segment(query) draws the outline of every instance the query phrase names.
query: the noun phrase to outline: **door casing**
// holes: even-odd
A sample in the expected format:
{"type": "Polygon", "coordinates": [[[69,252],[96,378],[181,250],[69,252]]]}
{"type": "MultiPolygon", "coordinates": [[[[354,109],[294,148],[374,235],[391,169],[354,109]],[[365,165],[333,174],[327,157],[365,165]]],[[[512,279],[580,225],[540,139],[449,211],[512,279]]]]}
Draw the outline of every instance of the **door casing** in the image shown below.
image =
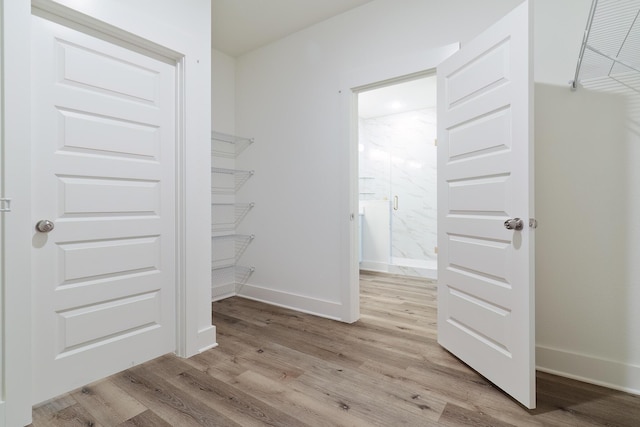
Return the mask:
{"type": "Polygon", "coordinates": [[[29,339],[31,327],[30,253],[31,249],[30,232],[30,106],[30,32],[24,30],[30,27],[30,3],[24,1],[0,0],[1,8],[0,13],[3,49],[2,54],[2,95],[3,109],[2,125],[3,173],[2,178],[3,196],[12,199],[11,212],[3,213],[3,253],[2,266],[4,298],[2,309],[4,313],[4,329],[2,334],[4,350],[4,383],[5,417],[3,421],[10,426],[25,425],[31,423],[31,366],[30,362],[31,348],[29,339]]]}
{"type": "Polygon", "coordinates": [[[349,162],[349,187],[348,200],[344,200],[345,210],[349,215],[344,222],[345,228],[343,235],[349,236],[348,253],[343,257],[346,261],[343,267],[343,276],[347,283],[342,288],[343,313],[342,320],[346,322],[355,322],[360,318],[359,295],[359,228],[357,219],[359,210],[358,189],[358,131],[357,104],[358,92],[364,89],[387,84],[397,81],[408,80],[414,77],[434,71],[439,63],[461,48],[458,42],[438,48],[433,48],[413,55],[396,58],[384,58],[384,62],[365,69],[354,70],[341,78],[340,91],[342,98],[343,116],[346,122],[344,128],[347,133],[344,137],[348,142],[346,156],[349,162]]]}

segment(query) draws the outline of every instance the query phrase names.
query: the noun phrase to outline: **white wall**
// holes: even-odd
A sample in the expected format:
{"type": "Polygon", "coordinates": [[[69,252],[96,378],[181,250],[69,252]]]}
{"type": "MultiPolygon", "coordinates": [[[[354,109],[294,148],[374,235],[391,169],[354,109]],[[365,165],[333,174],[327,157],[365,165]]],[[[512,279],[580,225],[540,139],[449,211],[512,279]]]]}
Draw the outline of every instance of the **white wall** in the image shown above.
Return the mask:
{"type": "Polygon", "coordinates": [[[536,0],[536,101],[535,123],[536,141],[536,214],[539,224],[536,234],[536,294],[537,362],[540,369],[619,389],[640,392],[640,228],[637,219],[640,215],[640,176],[637,165],[640,154],[640,110],[630,108],[640,102],[640,95],[630,98],[608,92],[600,92],[585,88],[570,92],[567,82],[572,79],[590,4],[582,0],[536,0]]]}
{"type": "Polygon", "coordinates": [[[520,0],[494,0],[481,2],[465,0],[438,1],[434,0],[377,0],[299,32],[272,44],[237,58],[236,93],[236,131],[243,135],[255,137],[256,143],[237,162],[239,167],[255,168],[255,176],[243,187],[238,196],[257,203],[251,214],[243,223],[242,228],[257,235],[244,256],[256,269],[250,281],[242,290],[243,295],[340,319],[345,289],[349,284],[348,266],[349,194],[349,135],[344,125],[348,112],[342,107],[341,82],[356,75],[366,68],[387,67],[397,59],[460,41],[464,43],[518,4],[520,0]]]}
{"type": "Polygon", "coordinates": [[[211,87],[212,91],[211,122],[212,130],[229,134],[235,134],[235,81],[236,63],[235,59],[217,50],[212,49],[211,87]]]}
{"type": "MultiPolygon", "coordinates": [[[[256,240],[246,255],[256,267],[248,294],[271,302],[331,316],[333,305],[341,303],[341,288],[348,284],[344,272],[346,237],[342,235],[349,212],[346,199],[348,169],[345,133],[337,94],[343,77],[365,67],[384,66],[398,57],[435,46],[467,40],[511,9],[520,1],[408,1],[378,0],[237,59],[237,128],[240,133],[256,137],[257,141],[246,161],[256,169],[256,177],[243,192],[258,203],[245,227],[256,232],[256,240]]],[[[639,119],[633,116],[620,97],[580,90],[570,93],[567,82],[572,79],[590,2],[586,0],[535,0],[536,156],[536,214],[540,224],[537,232],[537,321],[538,363],[541,369],[625,389],[640,390],[638,367],[640,363],[640,273],[637,260],[640,249],[640,227],[634,221],[640,210],[640,180],[631,161],[638,159],[639,119]]]]}

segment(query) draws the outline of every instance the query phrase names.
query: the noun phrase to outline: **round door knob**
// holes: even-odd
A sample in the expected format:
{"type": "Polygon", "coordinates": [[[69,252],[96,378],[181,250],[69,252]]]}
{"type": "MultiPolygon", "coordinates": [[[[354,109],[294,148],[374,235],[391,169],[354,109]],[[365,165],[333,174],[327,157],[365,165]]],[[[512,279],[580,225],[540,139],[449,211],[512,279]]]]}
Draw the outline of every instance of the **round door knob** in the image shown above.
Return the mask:
{"type": "Polygon", "coordinates": [[[53,230],[55,226],[53,222],[49,220],[40,220],[36,225],[36,230],[40,232],[47,233],[53,230]]]}
{"type": "Polygon", "coordinates": [[[522,219],[518,218],[514,218],[510,219],[507,219],[504,223],[505,228],[509,230],[522,230],[524,227],[524,222],[522,219]]]}

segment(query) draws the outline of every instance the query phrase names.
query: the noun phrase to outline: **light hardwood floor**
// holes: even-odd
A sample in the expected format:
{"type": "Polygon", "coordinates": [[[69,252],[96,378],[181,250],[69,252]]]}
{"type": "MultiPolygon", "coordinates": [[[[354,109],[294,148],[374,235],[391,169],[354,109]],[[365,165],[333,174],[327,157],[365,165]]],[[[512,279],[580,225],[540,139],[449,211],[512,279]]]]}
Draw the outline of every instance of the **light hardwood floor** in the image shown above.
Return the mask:
{"type": "Polygon", "coordinates": [[[34,409],[34,426],[284,426],[533,426],[640,426],[640,397],[542,373],[537,374],[538,410],[527,411],[439,346],[436,341],[436,317],[435,284],[424,280],[362,273],[361,278],[361,321],[348,325],[240,298],[230,298],[213,304],[214,323],[217,327],[219,347],[186,360],[171,356],[165,356],[70,393],[34,409]]]}

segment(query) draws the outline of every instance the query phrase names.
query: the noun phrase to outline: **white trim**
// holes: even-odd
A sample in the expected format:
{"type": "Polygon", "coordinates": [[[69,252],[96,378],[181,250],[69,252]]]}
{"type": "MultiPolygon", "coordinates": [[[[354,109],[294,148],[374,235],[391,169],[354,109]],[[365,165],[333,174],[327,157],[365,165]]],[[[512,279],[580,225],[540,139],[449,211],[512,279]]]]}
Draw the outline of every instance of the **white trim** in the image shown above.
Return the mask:
{"type": "Polygon", "coordinates": [[[536,352],[537,369],[540,371],[613,389],[640,395],[640,366],[637,366],[593,356],[537,345],[536,352]]]}
{"type": "Polygon", "coordinates": [[[298,295],[291,293],[279,291],[249,284],[245,284],[238,291],[237,296],[248,299],[263,302],[269,304],[334,320],[345,321],[342,317],[343,311],[342,304],[334,302],[298,295]]]}
{"type": "Polygon", "coordinates": [[[360,263],[360,271],[367,271],[385,273],[389,274],[423,278],[431,280],[437,280],[437,268],[432,268],[416,267],[383,263],[381,262],[363,260],[360,263]]]}
{"type": "MultiPolygon", "coordinates": [[[[347,176],[348,184],[344,198],[346,207],[344,211],[349,213],[350,218],[357,218],[358,212],[358,173],[357,92],[369,87],[378,86],[384,82],[391,82],[395,80],[405,80],[414,75],[419,75],[434,69],[445,59],[461,48],[458,42],[438,48],[434,48],[395,58],[377,58],[376,62],[351,71],[342,78],[338,92],[342,95],[342,106],[344,121],[344,139],[349,142],[345,145],[349,171],[347,176]]],[[[341,275],[346,278],[341,297],[343,302],[342,315],[343,321],[354,322],[359,318],[359,239],[358,220],[345,221],[345,228],[343,232],[345,249],[343,259],[347,259],[341,275]]]]}
{"type": "Polygon", "coordinates": [[[360,270],[363,270],[376,272],[389,273],[389,265],[388,263],[373,261],[362,260],[359,266],[360,270]]]}
{"type": "Polygon", "coordinates": [[[176,287],[175,291],[176,311],[176,355],[182,355],[187,353],[186,333],[187,323],[185,314],[188,309],[187,302],[185,295],[187,291],[186,252],[187,243],[186,238],[186,167],[185,102],[185,71],[184,56],[177,61],[175,69],[176,73],[176,145],[175,149],[176,165],[175,187],[176,191],[175,199],[176,207],[176,228],[175,232],[176,250],[176,287]]]}
{"type": "MultiPolygon", "coordinates": [[[[4,315],[5,310],[4,295],[5,283],[3,271],[4,271],[4,231],[4,214],[1,209],[6,207],[0,205],[0,348],[4,349],[5,322],[4,315]]],[[[4,151],[4,113],[3,103],[4,70],[3,66],[4,52],[3,34],[0,30],[0,183],[5,181],[6,177],[3,175],[4,167],[3,153],[4,151]]],[[[4,351],[0,351],[0,427],[5,427],[6,423],[5,416],[5,372],[6,368],[4,360],[4,351]]],[[[0,26],[4,25],[2,19],[4,7],[3,0],[0,0],[0,26]]],[[[0,198],[4,198],[4,188],[0,185],[0,198]]]]}
{"type": "Polygon", "coordinates": [[[67,7],[59,4],[52,0],[32,0],[32,14],[73,29],[78,31],[129,49],[161,61],[168,62],[173,65],[182,58],[184,55],[159,44],[154,43],[135,34],[124,30],[67,7]]]}
{"type": "Polygon", "coordinates": [[[343,243],[345,250],[341,257],[343,261],[342,274],[346,279],[342,288],[342,320],[351,324],[360,318],[360,302],[359,271],[360,247],[360,221],[358,201],[358,128],[352,124],[358,122],[357,114],[358,110],[357,102],[358,98],[356,94],[350,90],[350,85],[346,89],[342,89],[344,110],[343,117],[348,118],[346,125],[347,133],[345,137],[346,145],[347,174],[348,192],[344,200],[346,208],[345,212],[349,212],[349,221],[345,221],[342,234],[347,239],[346,244],[343,243]]]}
{"type": "Polygon", "coordinates": [[[224,285],[212,287],[212,302],[218,301],[227,298],[232,297],[237,295],[238,284],[234,283],[230,283],[224,285]]]}
{"type": "Polygon", "coordinates": [[[3,117],[4,173],[4,196],[12,199],[12,212],[4,214],[3,245],[5,249],[3,263],[5,304],[4,309],[5,322],[4,339],[5,359],[6,425],[13,426],[27,425],[31,422],[31,308],[31,215],[30,142],[31,138],[30,121],[30,27],[31,23],[30,4],[26,1],[4,1],[1,25],[4,45],[3,117]]]}
{"type": "Polygon", "coordinates": [[[393,58],[379,58],[379,62],[367,65],[352,71],[343,77],[340,85],[344,92],[358,92],[365,88],[379,86],[383,82],[398,80],[400,81],[405,80],[413,75],[422,74],[430,70],[434,70],[442,61],[460,49],[460,43],[453,43],[448,45],[417,52],[393,58]]]}
{"type": "Polygon", "coordinates": [[[427,268],[417,267],[398,265],[391,264],[389,267],[389,273],[392,274],[401,275],[411,277],[416,277],[423,278],[431,280],[437,280],[437,268],[427,268]]]}
{"type": "Polygon", "coordinates": [[[216,327],[213,325],[204,328],[198,331],[196,337],[196,353],[201,353],[207,350],[214,348],[218,346],[218,344],[215,338],[216,336],[216,327]]]}

